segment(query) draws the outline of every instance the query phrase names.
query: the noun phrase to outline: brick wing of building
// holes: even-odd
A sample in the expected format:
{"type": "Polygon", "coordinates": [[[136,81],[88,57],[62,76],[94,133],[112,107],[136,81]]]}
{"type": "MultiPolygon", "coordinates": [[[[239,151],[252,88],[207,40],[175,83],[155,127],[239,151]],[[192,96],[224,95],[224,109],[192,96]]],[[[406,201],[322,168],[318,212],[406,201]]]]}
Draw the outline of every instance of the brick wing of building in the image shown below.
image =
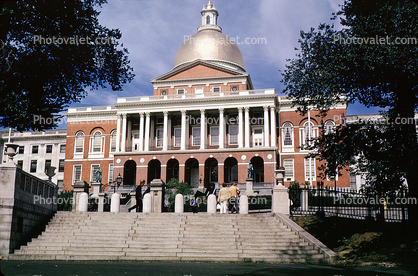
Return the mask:
{"type": "MultiPolygon", "coordinates": [[[[151,80],[154,88],[153,96],[121,98],[112,106],[81,108],[69,108],[68,115],[67,146],[63,188],[70,191],[74,182],[79,180],[94,181],[96,168],[100,166],[103,172],[102,184],[111,184],[120,173],[124,185],[137,185],[144,180],[147,184],[154,179],[161,179],[167,183],[171,178],[176,178],[196,188],[224,182],[245,183],[249,161],[254,166],[254,183],[274,183],[274,169],[280,166],[285,166],[285,185],[291,182],[320,181],[317,168],[321,165],[317,160],[304,159],[309,153],[298,148],[310,138],[322,134],[321,122],[317,111],[310,112],[310,117],[299,115],[289,99],[277,95],[274,89],[254,89],[250,76],[245,70],[244,59],[238,47],[222,30],[217,24],[218,12],[210,2],[201,10],[202,22],[197,33],[184,42],[177,51],[172,70],[151,80]]],[[[325,125],[331,128],[336,125],[335,119],[346,115],[346,105],[341,104],[332,109],[325,119],[325,125]]],[[[337,179],[338,186],[349,186],[349,174],[345,173],[337,179]]],[[[325,185],[334,185],[334,180],[325,179],[325,185]]]]}

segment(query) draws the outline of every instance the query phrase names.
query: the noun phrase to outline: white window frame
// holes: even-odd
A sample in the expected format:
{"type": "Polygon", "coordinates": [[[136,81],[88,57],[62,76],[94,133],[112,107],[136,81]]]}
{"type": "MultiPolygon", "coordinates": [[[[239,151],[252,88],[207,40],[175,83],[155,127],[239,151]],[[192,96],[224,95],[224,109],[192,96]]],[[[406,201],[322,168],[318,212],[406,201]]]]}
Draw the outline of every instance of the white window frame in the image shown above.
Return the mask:
{"type": "Polygon", "coordinates": [[[182,95],[186,94],[186,90],[184,88],[180,88],[178,89],[177,90],[177,95],[182,95]],[[182,93],[179,92],[183,91],[182,92],[182,93]]]}
{"type": "Polygon", "coordinates": [[[336,132],[335,131],[335,126],[336,126],[334,121],[332,120],[327,120],[324,124],[324,134],[326,135],[332,133],[336,132]]]}
{"type": "Polygon", "coordinates": [[[163,146],[164,133],[164,129],[162,128],[157,128],[156,131],[156,148],[162,148],[163,146]],[[160,134],[161,136],[158,135],[160,134]]]}
{"type": "Polygon", "coordinates": [[[100,165],[101,164],[91,164],[90,182],[95,182],[96,177],[95,176],[95,172],[100,165]]]}
{"type": "Polygon", "coordinates": [[[75,181],[81,181],[82,177],[82,165],[80,164],[77,164],[73,165],[73,177],[72,181],[73,179],[72,183],[75,183],[75,181]],[[79,179],[76,179],[76,168],[80,167],[78,168],[80,168],[80,174],[79,172],[80,176],[79,179]]]}
{"type": "Polygon", "coordinates": [[[80,131],[78,131],[75,135],[74,152],[74,157],[82,157],[84,152],[84,148],[85,136],[84,132],[80,131]],[[79,144],[81,145],[78,145],[79,144]],[[78,150],[79,149],[81,150],[78,150]]]}
{"type": "MultiPolygon", "coordinates": [[[[300,139],[300,146],[306,145],[305,144],[305,143],[308,138],[306,134],[307,134],[307,127],[308,121],[306,121],[300,129],[300,137],[303,139],[300,139]]],[[[310,123],[312,128],[311,131],[311,137],[309,138],[313,139],[317,137],[317,125],[316,127],[312,121],[310,123]]],[[[302,150],[301,148],[301,151],[308,151],[306,150],[302,150]]]]}
{"type": "Polygon", "coordinates": [[[294,128],[293,124],[289,122],[285,122],[282,126],[282,146],[283,148],[292,149],[293,151],[294,147],[294,128]],[[291,143],[290,145],[286,145],[285,143],[286,137],[286,133],[287,129],[290,129],[290,135],[291,143]]]}
{"type": "Polygon", "coordinates": [[[192,127],[192,146],[200,146],[201,142],[201,131],[200,127],[192,127]],[[198,131],[198,134],[195,133],[195,131],[198,131]]]}
{"type": "Polygon", "coordinates": [[[229,125],[229,137],[228,144],[231,145],[238,145],[238,134],[239,132],[238,125],[229,125]],[[231,129],[232,127],[235,128],[237,133],[233,135],[231,135],[231,129]]]}
{"type": "Polygon", "coordinates": [[[284,181],[294,181],[294,159],[283,159],[283,166],[285,169],[284,181]],[[290,178],[288,174],[291,170],[291,173],[290,178]]]}
{"type": "Polygon", "coordinates": [[[222,92],[221,87],[222,86],[216,86],[212,87],[212,92],[214,93],[218,93],[222,92]],[[219,89],[219,91],[214,91],[217,89],[219,89]]]}
{"type": "Polygon", "coordinates": [[[204,92],[204,88],[202,87],[196,87],[195,90],[195,94],[203,94],[204,92]]]}
{"type": "Polygon", "coordinates": [[[112,163],[110,164],[109,165],[108,176],[108,180],[109,184],[113,183],[114,168],[114,164],[112,163]]]}
{"type": "Polygon", "coordinates": [[[304,169],[305,181],[310,181],[309,176],[309,159],[311,159],[311,173],[312,181],[316,181],[316,167],[315,162],[316,164],[316,159],[314,158],[304,158],[304,169]]]}
{"type": "Polygon", "coordinates": [[[181,128],[174,128],[174,147],[181,147],[181,132],[181,128]],[[177,130],[180,134],[179,136],[176,136],[176,132],[177,130]]]}
{"type": "Polygon", "coordinates": [[[255,126],[252,128],[253,146],[254,147],[263,147],[264,145],[264,127],[260,126],[255,126]],[[262,133],[260,134],[255,134],[255,130],[261,130],[262,133]],[[258,142],[256,146],[256,141],[258,140],[261,139],[261,143],[259,146],[258,142]],[[257,137],[260,136],[259,138],[257,137]]]}
{"type": "Polygon", "coordinates": [[[213,146],[219,146],[219,126],[210,126],[210,145],[213,146]],[[213,134],[213,133],[216,128],[218,134],[213,134]]]}
{"type": "Polygon", "coordinates": [[[116,130],[112,130],[110,134],[110,143],[109,152],[115,152],[116,150],[117,141],[117,137],[116,130]],[[114,149],[112,150],[113,145],[114,145],[114,149]]]}

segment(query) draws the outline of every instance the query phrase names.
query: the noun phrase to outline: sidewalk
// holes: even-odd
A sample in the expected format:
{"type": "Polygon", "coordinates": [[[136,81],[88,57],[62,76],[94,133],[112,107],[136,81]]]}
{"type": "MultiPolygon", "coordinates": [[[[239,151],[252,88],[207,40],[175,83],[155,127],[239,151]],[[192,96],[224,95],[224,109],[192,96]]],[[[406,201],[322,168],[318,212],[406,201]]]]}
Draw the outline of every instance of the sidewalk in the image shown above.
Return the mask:
{"type": "Polygon", "coordinates": [[[381,276],[398,275],[413,275],[413,273],[406,271],[391,269],[360,267],[350,267],[330,266],[312,265],[251,263],[172,263],[152,262],[148,263],[134,262],[68,262],[46,261],[1,261],[2,272],[7,276],[85,276],[94,275],[107,276],[130,275],[153,276],[159,275],[163,276],[167,275],[172,276],[227,276],[235,276],[244,275],[248,276],[269,275],[279,276],[283,275],[300,276],[312,275],[329,276],[339,275],[344,276],[373,276],[377,275],[381,276]]]}

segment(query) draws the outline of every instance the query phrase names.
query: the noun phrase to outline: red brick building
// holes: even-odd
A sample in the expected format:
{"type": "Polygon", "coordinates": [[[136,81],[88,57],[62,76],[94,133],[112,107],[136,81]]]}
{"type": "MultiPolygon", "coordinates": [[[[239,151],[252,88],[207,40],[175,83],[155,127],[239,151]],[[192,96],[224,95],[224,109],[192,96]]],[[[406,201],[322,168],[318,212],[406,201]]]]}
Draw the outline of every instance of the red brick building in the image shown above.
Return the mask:
{"type": "MultiPolygon", "coordinates": [[[[310,117],[300,115],[286,97],[279,97],[273,89],[254,90],[249,74],[245,70],[244,59],[237,45],[228,38],[217,24],[218,12],[210,2],[202,11],[202,24],[197,33],[184,42],[177,51],[172,70],[151,80],[154,88],[153,96],[121,98],[111,107],[70,108],[68,114],[67,146],[63,189],[70,190],[74,181],[83,180],[90,182],[94,177],[94,172],[99,164],[103,172],[102,183],[112,183],[119,173],[124,179],[123,185],[139,184],[142,180],[148,183],[157,177],[166,182],[175,177],[197,188],[213,183],[232,182],[244,183],[247,176],[247,168],[249,161],[254,165],[254,183],[274,183],[274,169],[283,165],[286,170],[285,183],[312,181],[320,181],[317,168],[321,164],[316,160],[306,161],[307,152],[299,149],[309,136],[314,137],[321,134],[321,120],[313,110],[310,117]]],[[[335,123],[334,116],[346,115],[346,105],[338,105],[323,120],[330,130],[335,123]]],[[[337,179],[337,186],[349,186],[349,174],[347,173],[337,179]]],[[[324,181],[328,185],[333,186],[335,181],[324,181]]]]}

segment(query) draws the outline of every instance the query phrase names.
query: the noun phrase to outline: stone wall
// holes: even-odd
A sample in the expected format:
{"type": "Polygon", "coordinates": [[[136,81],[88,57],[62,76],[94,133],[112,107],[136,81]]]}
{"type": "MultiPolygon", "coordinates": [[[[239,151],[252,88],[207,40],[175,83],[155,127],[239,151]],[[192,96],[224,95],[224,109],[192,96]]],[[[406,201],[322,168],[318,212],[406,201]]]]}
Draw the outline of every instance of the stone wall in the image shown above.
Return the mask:
{"type": "Polygon", "coordinates": [[[16,249],[41,233],[47,223],[57,210],[57,186],[49,181],[42,180],[23,171],[11,162],[0,165],[0,256],[6,259],[16,249]]]}

